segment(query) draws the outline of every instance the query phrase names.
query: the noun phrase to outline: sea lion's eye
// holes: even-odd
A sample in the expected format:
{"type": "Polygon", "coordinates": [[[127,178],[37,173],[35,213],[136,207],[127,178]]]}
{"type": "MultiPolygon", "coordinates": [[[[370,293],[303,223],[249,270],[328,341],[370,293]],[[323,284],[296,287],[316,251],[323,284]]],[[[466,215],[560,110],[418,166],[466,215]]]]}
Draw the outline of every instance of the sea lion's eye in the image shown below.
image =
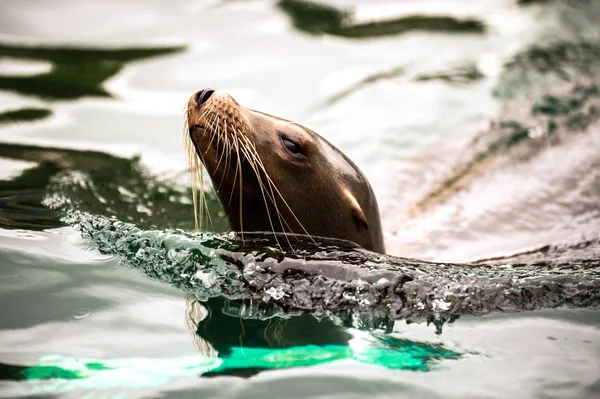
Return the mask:
{"type": "Polygon", "coordinates": [[[282,143],[284,147],[290,154],[295,156],[302,155],[302,153],[300,145],[293,141],[288,137],[282,134],[280,134],[280,136],[282,143]]]}

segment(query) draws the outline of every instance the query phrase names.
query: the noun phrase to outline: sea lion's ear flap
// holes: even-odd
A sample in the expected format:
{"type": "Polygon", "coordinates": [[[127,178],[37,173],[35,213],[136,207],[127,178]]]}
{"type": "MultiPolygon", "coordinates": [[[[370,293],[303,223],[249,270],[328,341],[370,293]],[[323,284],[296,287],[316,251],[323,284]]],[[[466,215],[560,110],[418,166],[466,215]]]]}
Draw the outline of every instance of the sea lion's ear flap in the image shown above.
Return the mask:
{"type": "Polygon", "coordinates": [[[342,190],[345,195],[349,201],[352,211],[353,216],[356,222],[363,227],[368,230],[368,226],[367,219],[365,216],[363,211],[358,202],[353,194],[347,187],[343,187],[342,190]]]}
{"type": "Polygon", "coordinates": [[[359,206],[355,206],[354,208],[353,206],[353,214],[355,218],[359,223],[361,225],[367,230],[368,230],[368,225],[367,220],[362,210],[359,206]]]}

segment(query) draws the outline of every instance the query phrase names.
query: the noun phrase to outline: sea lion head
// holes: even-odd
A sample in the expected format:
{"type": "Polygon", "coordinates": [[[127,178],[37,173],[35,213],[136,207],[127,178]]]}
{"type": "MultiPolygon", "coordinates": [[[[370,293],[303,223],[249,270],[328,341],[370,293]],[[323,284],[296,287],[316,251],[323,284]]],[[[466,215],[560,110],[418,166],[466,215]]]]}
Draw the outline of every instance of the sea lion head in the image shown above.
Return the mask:
{"type": "Polygon", "coordinates": [[[358,167],[336,148],[313,131],[296,123],[241,106],[226,92],[205,89],[191,96],[187,109],[187,134],[195,150],[194,159],[199,159],[206,168],[234,231],[247,232],[266,231],[290,233],[336,238],[352,241],[369,250],[383,252],[384,248],[377,202],[368,182],[358,167]]]}

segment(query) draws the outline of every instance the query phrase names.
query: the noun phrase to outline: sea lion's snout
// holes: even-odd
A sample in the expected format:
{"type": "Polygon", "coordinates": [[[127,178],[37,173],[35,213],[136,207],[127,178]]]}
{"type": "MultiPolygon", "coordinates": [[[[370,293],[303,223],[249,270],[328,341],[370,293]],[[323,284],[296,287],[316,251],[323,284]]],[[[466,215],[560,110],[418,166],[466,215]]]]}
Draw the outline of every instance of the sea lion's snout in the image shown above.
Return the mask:
{"type": "Polygon", "coordinates": [[[209,88],[207,88],[197,92],[194,96],[194,98],[195,104],[197,108],[201,107],[203,103],[205,103],[211,96],[214,92],[214,90],[209,88]]]}

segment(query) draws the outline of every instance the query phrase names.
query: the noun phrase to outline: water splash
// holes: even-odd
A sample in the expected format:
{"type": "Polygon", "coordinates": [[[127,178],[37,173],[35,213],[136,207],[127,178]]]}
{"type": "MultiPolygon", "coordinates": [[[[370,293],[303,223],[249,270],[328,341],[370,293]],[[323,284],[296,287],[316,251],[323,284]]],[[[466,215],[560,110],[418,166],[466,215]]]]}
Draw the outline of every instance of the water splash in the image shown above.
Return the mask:
{"type": "MultiPolygon", "coordinates": [[[[67,211],[62,220],[73,226],[102,253],[116,256],[123,265],[140,270],[150,277],[166,282],[186,292],[193,293],[200,300],[221,296],[231,299],[254,301],[254,306],[275,308],[283,314],[287,309],[327,314],[355,314],[367,319],[375,317],[397,319],[445,319],[463,314],[481,315],[493,312],[511,312],[564,306],[598,308],[600,304],[600,260],[589,259],[496,265],[484,264],[443,264],[384,255],[367,251],[349,242],[321,238],[314,243],[302,236],[293,237],[294,252],[284,247],[280,249],[274,245],[272,235],[246,234],[244,243],[234,234],[189,233],[181,230],[164,230],[142,229],[131,223],[78,211],[67,211]]],[[[359,317],[356,326],[371,325],[359,317]]]]}

